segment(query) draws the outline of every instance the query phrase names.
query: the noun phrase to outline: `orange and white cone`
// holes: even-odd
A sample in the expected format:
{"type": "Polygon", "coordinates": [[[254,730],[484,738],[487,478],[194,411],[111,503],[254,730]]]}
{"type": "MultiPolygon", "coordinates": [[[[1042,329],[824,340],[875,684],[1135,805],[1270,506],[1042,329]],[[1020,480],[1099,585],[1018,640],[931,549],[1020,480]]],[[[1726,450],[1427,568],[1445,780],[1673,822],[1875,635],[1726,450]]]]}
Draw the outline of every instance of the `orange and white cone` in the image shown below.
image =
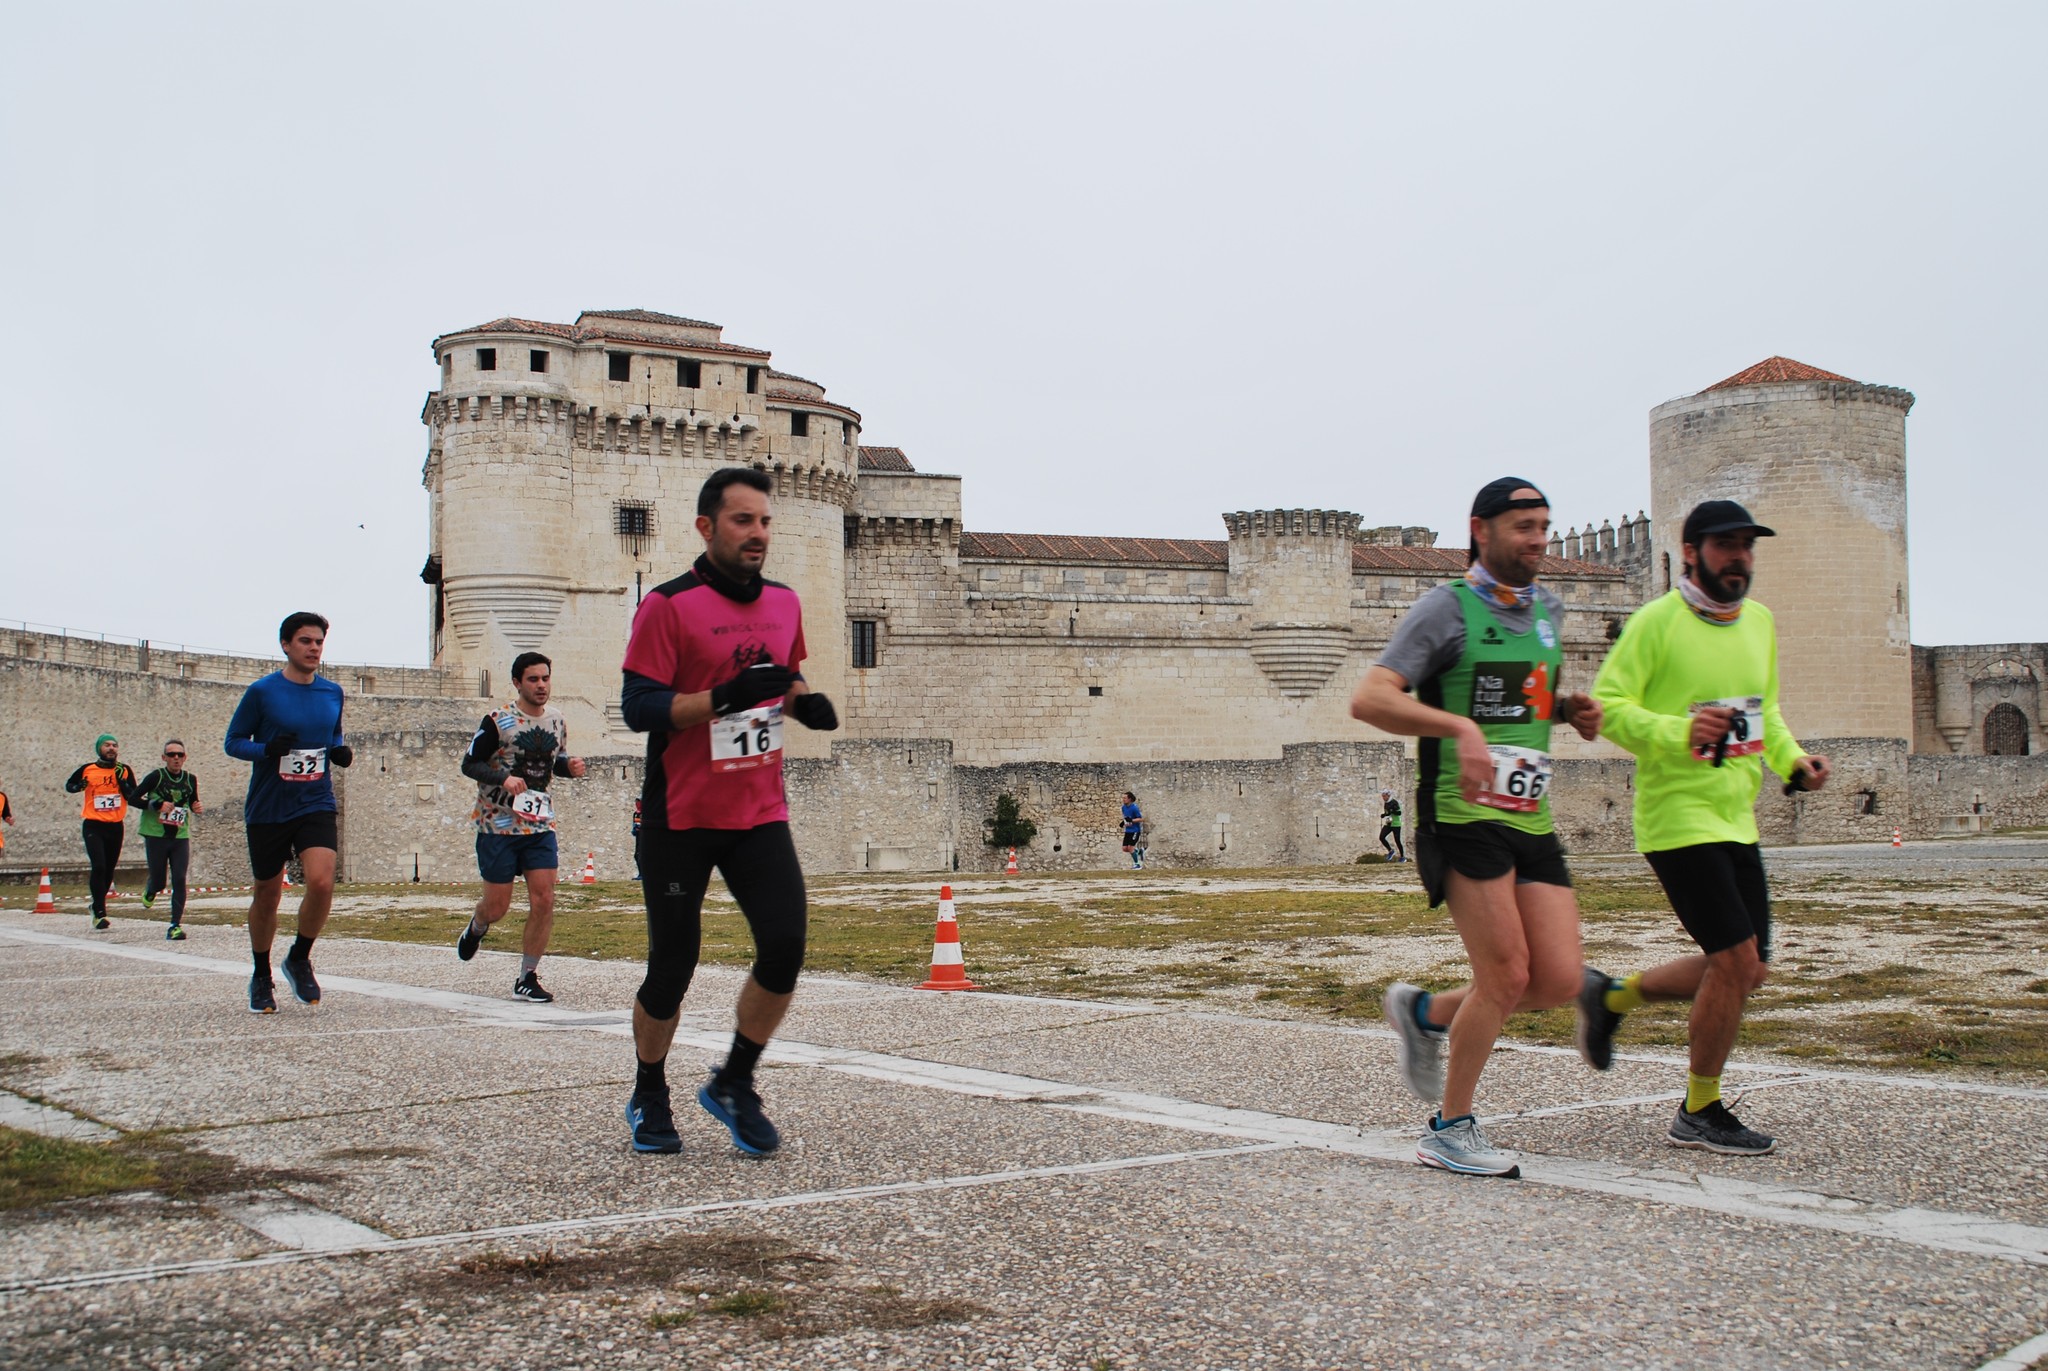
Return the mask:
{"type": "Polygon", "coordinates": [[[1008,851],[1004,874],[1017,874],[1019,870],[1016,857],[1016,849],[1012,846],[1008,851]]]}
{"type": "Polygon", "coordinates": [[[1891,844],[1894,848],[1898,848],[1902,847],[1902,830],[1895,827],[1891,844]]]}
{"type": "Polygon", "coordinates": [[[54,901],[50,879],[49,870],[45,867],[41,872],[40,884],[37,899],[32,912],[37,913],[57,913],[58,909],[54,901]]]}
{"type": "Polygon", "coordinates": [[[936,926],[930,978],[916,988],[941,991],[978,989],[977,985],[967,980],[950,885],[943,885],[941,891],[936,926]]]}
{"type": "Polygon", "coordinates": [[[594,863],[594,852],[586,854],[586,863],[578,882],[587,885],[596,884],[596,879],[594,863]]]}

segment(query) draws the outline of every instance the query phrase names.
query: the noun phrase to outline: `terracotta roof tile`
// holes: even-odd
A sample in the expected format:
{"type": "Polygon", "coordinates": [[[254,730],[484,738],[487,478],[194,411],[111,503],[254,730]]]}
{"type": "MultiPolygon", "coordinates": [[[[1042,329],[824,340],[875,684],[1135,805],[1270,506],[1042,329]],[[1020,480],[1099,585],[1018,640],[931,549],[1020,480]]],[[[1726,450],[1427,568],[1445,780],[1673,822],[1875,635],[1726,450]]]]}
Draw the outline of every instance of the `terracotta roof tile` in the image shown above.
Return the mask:
{"type": "Polygon", "coordinates": [[[1221,540],[1193,540],[962,532],[959,551],[963,557],[1002,560],[1014,559],[1159,565],[1169,564],[1206,568],[1222,568],[1228,565],[1228,542],[1221,540]]]}
{"type": "Polygon", "coordinates": [[[914,468],[901,448],[886,446],[859,446],[858,451],[858,469],[866,471],[891,472],[915,472],[914,468]]]}
{"type": "MultiPolygon", "coordinates": [[[[611,341],[646,344],[658,348],[689,353],[697,352],[765,359],[772,355],[767,351],[721,342],[687,341],[610,327],[578,327],[508,316],[441,335],[433,341],[436,348],[446,340],[474,334],[507,333],[551,337],[573,342],[611,341]]],[[[634,315],[647,315],[661,321],[715,329],[720,326],[666,316],[654,316],[648,311],[623,311],[605,314],[587,310],[584,316],[633,321],[634,315]]]]}
{"type": "MultiPolygon", "coordinates": [[[[1468,564],[1464,548],[1424,548],[1360,543],[1352,546],[1353,571],[1407,572],[1449,576],[1462,576],[1468,564]]],[[[1625,573],[1619,569],[1589,562],[1546,555],[1539,565],[1539,575],[1592,579],[1625,580],[1625,573]]]]}
{"type": "Polygon", "coordinates": [[[1702,393],[1737,387],[1786,382],[1826,381],[1857,384],[1852,378],[1830,372],[1781,356],[1772,356],[1705,389],[1702,393]]]}
{"type": "Polygon", "coordinates": [[[594,315],[636,322],[662,324],[695,328],[722,329],[718,324],[636,308],[615,310],[587,310],[582,313],[587,316],[594,315]]]}

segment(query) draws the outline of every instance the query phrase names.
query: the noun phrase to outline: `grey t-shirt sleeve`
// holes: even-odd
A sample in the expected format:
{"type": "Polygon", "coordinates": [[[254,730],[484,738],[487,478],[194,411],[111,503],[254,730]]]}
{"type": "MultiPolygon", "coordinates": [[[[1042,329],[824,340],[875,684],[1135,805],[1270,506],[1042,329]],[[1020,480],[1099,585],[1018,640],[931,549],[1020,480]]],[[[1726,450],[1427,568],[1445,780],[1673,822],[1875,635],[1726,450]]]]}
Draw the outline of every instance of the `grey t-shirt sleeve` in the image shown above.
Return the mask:
{"type": "Polygon", "coordinates": [[[1393,635],[1375,663],[1404,677],[1411,689],[1451,668],[1462,654],[1465,638],[1463,609],[1452,586],[1444,584],[1427,591],[1398,622],[1393,635]]]}

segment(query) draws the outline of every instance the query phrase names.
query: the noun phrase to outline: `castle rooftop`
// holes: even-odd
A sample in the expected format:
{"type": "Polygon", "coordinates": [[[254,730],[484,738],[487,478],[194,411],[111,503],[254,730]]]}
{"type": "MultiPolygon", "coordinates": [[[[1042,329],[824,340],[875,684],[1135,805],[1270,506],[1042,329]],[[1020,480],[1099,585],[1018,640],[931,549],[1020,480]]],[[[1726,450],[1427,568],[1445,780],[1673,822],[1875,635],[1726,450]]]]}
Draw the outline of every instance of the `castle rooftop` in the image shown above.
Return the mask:
{"type": "Polygon", "coordinates": [[[915,469],[900,446],[864,446],[858,447],[858,469],[862,471],[905,473],[914,473],[915,469]]]}
{"type": "Polygon", "coordinates": [[[1776,383],[1825,381],[1849,384],[1859,384],[1851,378],[1781,356],[1772,356],[1706,388],[1702,393],[1747,386],[1776,383]]]}
{"type": "MultiPolygon", "coordinates": [[[[1189,569],[1228,568],[1229,540],[961,532],[958,552],[963,558],[1000,561],[1019,560],[1051,562],[1183,567],[1189,569]]],[[[1463,549],[1430,548],[1359,542],[1352,546],[1353,572],[1406,572],[1454,577],[1463,575],[1468,563],[1463,549]]],[[[1539,566],[1540,575],[1605,580],[1623,580],[1627,574],[1620,568],[1546,555],[1539,566]]]]}

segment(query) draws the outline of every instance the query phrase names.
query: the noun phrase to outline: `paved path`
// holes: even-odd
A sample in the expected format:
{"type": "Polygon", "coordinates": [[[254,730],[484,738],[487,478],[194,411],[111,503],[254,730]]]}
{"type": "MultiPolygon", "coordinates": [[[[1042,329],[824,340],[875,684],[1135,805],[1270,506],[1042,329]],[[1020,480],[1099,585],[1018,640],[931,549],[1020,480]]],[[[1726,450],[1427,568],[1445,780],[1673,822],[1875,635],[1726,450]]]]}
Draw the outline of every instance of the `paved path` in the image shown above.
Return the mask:
{"type": "MultiPolygon", "coordinates": [[[[0,912],[0,1122],[75,1135],[157,1129],[249,1168],[226,1192],[180,1201],[135,1196],[0,1217],[0,1363],[45,1366],[861,1366],[2026,1367],[2048,1347],[2048,1087],[1819,1071],[1754,1059],[1728,1075],[1746,1118],[1784,1140],[1767,1159],[1712,1158],[1662,1144],[1682,1063],[1627,1055],[1605,1076],[1552,1049],[1506,1048],[1494,1058],[1483,1096],[1496,1140],[1525,1152],[1522,1182],[1454,1178],[1411,1163],[1421,1109],[1399,1089],[1385,1032],[1241,1018],[1174,1007],[916,991],[812,977],[769,1059],[762,1090],[790,1142],[775,1159],[747,1160],[691,1105],[681,1158],[639,1158],[623,1145],[631,966],[552,958],[553,1007],[510,1001],[513,956],[335,939],[320,946],[325,1003],[256,1019],[242,1008],[247,967],[240,929],[198,928],[179,946],[139,921],[91,936],[79,920],[0,912]]],[[[677,1085],[723,1050],[737,974],[710,968],[692,991],[671,1072],[677,1085]]]]}

